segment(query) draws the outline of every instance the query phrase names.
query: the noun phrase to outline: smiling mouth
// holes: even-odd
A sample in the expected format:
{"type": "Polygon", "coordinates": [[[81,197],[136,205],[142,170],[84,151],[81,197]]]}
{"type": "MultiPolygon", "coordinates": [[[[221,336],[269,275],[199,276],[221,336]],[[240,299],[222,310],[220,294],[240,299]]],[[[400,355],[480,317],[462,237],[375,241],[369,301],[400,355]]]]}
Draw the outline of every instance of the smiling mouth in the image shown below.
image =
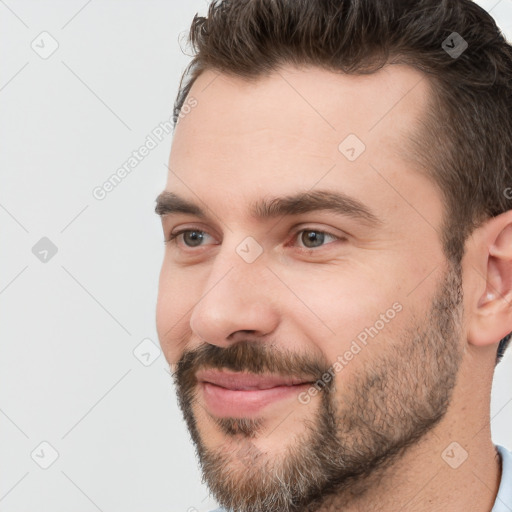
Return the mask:
{"type": "Polygon", "coordinates": [[[313,380],[269,374],[267,375],[262,375],[240,372],[231,372],[216,370],[205,370],[197,372],[196,377],[199,383],[206,382],[226,389],[235,390],[264,390],[284,386],[288,387],[306,384],[312,384],[313,380]]]}
{"type": "Polygon", "coordinates": [[[302,391],[313,384],[313,380],[294,377],[289,377],[269,374],[261,375],[239,372],[231,372],[216,370],[201,370],[196,375],[206,406],[206,409],[216,416],[223,417],[242,417],[254,414],[260,411],[265,407],[275,402],[296,396],[302,391]]]}

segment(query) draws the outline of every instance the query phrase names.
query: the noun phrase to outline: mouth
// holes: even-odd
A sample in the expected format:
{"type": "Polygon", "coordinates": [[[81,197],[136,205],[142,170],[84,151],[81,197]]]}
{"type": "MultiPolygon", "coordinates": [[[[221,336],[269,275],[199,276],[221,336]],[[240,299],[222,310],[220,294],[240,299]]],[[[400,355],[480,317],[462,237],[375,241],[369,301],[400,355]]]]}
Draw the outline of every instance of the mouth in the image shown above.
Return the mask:
{"type": "Polygon", "coordinates": [[[196,375],[207,410],[215,416],[222,417],[246,417],[258,412],[265,407],[275,402],[296,397],[314,382],[310,379],[304,379],[271,374],[261,375],[239,372],[231,372],[224,370],[200,370],[196,375]]]}

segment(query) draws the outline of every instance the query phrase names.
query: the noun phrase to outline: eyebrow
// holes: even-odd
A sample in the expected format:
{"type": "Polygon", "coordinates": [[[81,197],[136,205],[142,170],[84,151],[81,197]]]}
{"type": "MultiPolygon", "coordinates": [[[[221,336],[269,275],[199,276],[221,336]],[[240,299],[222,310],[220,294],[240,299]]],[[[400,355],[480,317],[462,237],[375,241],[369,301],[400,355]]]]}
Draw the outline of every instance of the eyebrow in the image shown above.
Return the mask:
{"type": "MultiPolygon", "coordinates": [[[[380,226],[382,222],[367,206],[358,200],[343,193],[326,190],[316,190],[287,196],[261,199],[250,205],[250,214],[252,218],[262,220],[276,218],[282,216],[292,216],[319,211],[328,211],[356,219],[372,226],[380,226]]],[[[164,191],[157,197],[155,211],[158,215],[163,216],[181,213],[193,215],[203,219],[208,217],[205,211],[198,205],[172,192],[164,191]]]]}

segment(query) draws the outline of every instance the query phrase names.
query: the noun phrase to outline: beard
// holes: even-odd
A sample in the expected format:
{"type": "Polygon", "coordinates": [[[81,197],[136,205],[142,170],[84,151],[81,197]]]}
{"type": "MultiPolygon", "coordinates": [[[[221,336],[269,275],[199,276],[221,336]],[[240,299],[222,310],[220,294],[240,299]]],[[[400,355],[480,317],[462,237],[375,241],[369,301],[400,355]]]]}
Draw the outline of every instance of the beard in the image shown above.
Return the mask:
{"type": "Polygon", "coordinates": [[[206,413],[229,443],[216,449],[208,448],[201,436],[194,411],[198,388],[195,374],[199,368],[226,368],[233,371],[257,373],[275,373],[289,376],[321,378],[330,366],[321,358],[275,350],[275,346],[257,342],[244,341],[222,348],[209,344],[184,352],[173,374],[179,404],[197,451],[203,477],[215,498],[224,508],[238,512],[312,512],[322,510],[337,510],[362,497],[407,450],[436,426],[448,410],[464,350],[461,344],[462,286],[460,265],[449,268],[441,280],[430,308],[421,320],[413,316],[408,326],[391,339],[378,335],[380,345],[373,358],[365,358],[350,379],[340,379],[342,393],[338,393],[335,378],[322,389],[318,408],[313,409],[314,418],[303,421],[304,430],[291,440],[287,437],[287,446],[279,455],[261,452],[252,440],[262,432],[265,422],[262,418],[216,418],[206,413]]]}

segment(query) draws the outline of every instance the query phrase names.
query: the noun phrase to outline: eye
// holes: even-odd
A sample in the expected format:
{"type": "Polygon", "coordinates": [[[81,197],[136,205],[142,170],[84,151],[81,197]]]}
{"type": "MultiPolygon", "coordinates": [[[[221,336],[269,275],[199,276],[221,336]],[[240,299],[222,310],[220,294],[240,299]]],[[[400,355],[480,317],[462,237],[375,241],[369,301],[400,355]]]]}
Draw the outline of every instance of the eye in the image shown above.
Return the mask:
{"type": "Polygon", "coordinates": [[[323,246],[326,238],[330,238],[334,240],[334,241],[343,239],[342,238],[320,230],[316,229],[303,229],[294,234],[293,240],[297,240],[298,236],[303,246],[298,246],[303,249],[314,249],[323,246]]]}
{"type": "Polygon", "coordinates": [[[200,246],[202,241],[209,236],[205,231],[194,229],[184,229],[170,235],[170,236],[166,243],[170,242],[178,245],[178,237],[182,237],[181,238],[185,246],[191,248],[200,246]]]}
{"type": "MultiPolygon", "coordinates": [[[[303,229],[295,233],[293,237],[293,241],[296,241],[299,236],[302,245],[299,245],[299,249],[306,250],[313,250],[328,244],[324,243],[330,238],[332,241],[343,240],[343,238],[317,229],[309,228],[311,229],[303,229]]],[[[181,240],[185,247],[190,248],[201,247],[203,241],[207,239],[210,235],[204,231],[197,229],[184,229],[170,235],[169,239],[164,242],[178,245],[178,241],[181,240]]]]}

